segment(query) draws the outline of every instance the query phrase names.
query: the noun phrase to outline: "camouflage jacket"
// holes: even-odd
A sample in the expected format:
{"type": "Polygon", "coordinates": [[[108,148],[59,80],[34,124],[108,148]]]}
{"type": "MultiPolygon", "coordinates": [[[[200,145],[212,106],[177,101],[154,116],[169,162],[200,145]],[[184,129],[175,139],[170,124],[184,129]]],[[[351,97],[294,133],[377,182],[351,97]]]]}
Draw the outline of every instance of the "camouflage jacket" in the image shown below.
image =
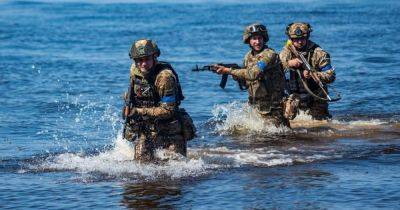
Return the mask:
{"type": "Polygon", "coordinates": [[[267,105],[266,107],[268,110],[271,106],[278,107],[283,97],[285,84],[283,70],[282,72],[279,56],[274,50],[266,46],[260,53],[256,54],[251,50],[245,55],[243,63],[244,69],[239,69],[231,70],[232,75],[238,78],[246,81],[246,86],[248,87],[249,99],[249,103],[263,103],[267,105]]]}
{"type": "Polygon", "coordinates": [[[137,67],[133,63],[130,70],[130,75],[131,83],[134,87],[133,88],[135,100],[135,106],[138,114],[141,116],[160,119],[168,119],[174,117],[176,109],[180,103],[180,99],[178,98],[179,92],[178,86],[179,86],[177,78],[171,69],[167,68],[167,66],[157,63],[153,74],[149,75],[145,77],[137,67]]]}
{"type": "MultiPolygon", "coordinates": [[[[318,75],[321,81],[326,84],[332,83],[335,79],[335,74],[334,70],[331,65],[330,55],[319,46],[315,43],[309,40],[303,52],[299,51],[300,54],[301,52],[308,61],[312,68],[316,69],[318,71],[318,75]]],[[[294,59],[295,57],[291,52],[287,46],[284,46],[279,56],[284,70],[288,68],[288,61],[294,59]]],[[[292,75],[290,81],[295,79],[292,75]]],[[[303,70],[302,68],[299,70],[303,70]]],[[[302,85],[301,83],[298,85],[302,85]]]]}

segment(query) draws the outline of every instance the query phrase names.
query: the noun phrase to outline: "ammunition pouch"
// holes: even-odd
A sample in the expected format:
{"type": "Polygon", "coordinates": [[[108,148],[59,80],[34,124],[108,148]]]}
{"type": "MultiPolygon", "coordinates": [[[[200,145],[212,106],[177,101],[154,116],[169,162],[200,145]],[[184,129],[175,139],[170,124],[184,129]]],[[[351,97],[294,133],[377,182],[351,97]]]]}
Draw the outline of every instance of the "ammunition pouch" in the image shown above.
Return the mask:
{"type": "Polygon", "coordinates": [[[179,108],[179,109],[177,112],[177,116],[179,121],[181,125],[181,130],[184,140],[187,141],[191,140],[196,137],[196,129],[192,119],[189,114],[188,114],[184,108],[179,108]]]}
{"type": "Polygon", "coordinates": [[[161,138],[179,135],[183,136],[183,139],[186,141],[193,139],[195,137],[196,129],[192,120],[188,113],[182,108],[177,109],[174,117],[167,119],[158,119],[154,120],[150,119],[146,120],[140,119],[142,120],[131,120],[127,127],[127,131],[125,135],[128,140],[134,137],[135,133],[147,133],[151,132],[156,134],[157,136],[161,138]]]}
{"type": "Polygon", "coordinates": [[[157,135],[160,136],[164,136],[179,135],[181,132],[181,126],[179,121],[178,118],[175,117],[171,119],[160,120],[156,120],[156,127],[155,125],[157,135]]]}
{"type": "Polygon", "coordinates": [[[152,107],[157,106],[158,102],[156,102],[152,100],[144,98],[137,98],[136,101],[135,107],[152,107]]]}
{"type": "Polygon", "coordinates": [[[148,120],[143,120],[143,118],[141,117],[135,117],[133,118],[129,118],[127,123],[124,126],[124,132],[123,134],[125,139],[129,141],[134,141],[136,137],[139,133],[144,133],[148,134],[156,129],[154,124],[148,120]]]}

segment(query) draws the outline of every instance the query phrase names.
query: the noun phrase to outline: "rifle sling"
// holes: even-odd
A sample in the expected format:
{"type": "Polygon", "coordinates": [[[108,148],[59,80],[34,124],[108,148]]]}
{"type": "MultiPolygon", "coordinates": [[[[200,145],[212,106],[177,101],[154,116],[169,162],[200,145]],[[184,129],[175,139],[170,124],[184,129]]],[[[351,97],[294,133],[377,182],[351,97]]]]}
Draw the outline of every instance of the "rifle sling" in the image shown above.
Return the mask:
{"type": "MultiPolygon", "coordinates": [[[[334,99],[329,100],[328,98],[324,98],[321,97],[312,92],[310,88],[309,89],[308,85],[306,81],[305,82],[302,75],[298,69],[296,69],[296,71],[305,89],[310,95],[319,100],[324,101],[331,101],[331,102],[335,101],[340,100],[340,98],[334,99]]],[[[311,66],[310,62],[312,57],[314,53],[314,50],[319,46],[315,44],[314,44],[308,53],[307,57],[307,61],[310,65],[311,66]]],[[[297,51],[298,55],[299,54],[302,53],[297,51]]],[[[291,52],[292,50],[291,46],[290,48],[288,48],[291,49],[291,52]]],[[[326,92],[324,89],[322,91],[326,92]]],[[[324,87],[320,87],[321,89],[324,87]]],[[[294,47],[292,44],[293,49],[294,47]]],[[[326,94],[327,96],[328,97],[328,94],[326,94]]],[[[318,82],[316,81],[315,81],[316,83],[318,82]]],[[[296,54],[293,52],[291,53],[293,53],[296,54]]]]}
{"type": "Polygon", "coordinates": [[[319,100],[323,101],[327,101],[332,102],[337,101],[341,99],[340,97],[333,99],[330,100],[326,98],[323,98],[313,93],[304,80],[302,76],[300,71],[298,70],[296,70],[297,73],[305,89],[310,95],[319,100]]]}

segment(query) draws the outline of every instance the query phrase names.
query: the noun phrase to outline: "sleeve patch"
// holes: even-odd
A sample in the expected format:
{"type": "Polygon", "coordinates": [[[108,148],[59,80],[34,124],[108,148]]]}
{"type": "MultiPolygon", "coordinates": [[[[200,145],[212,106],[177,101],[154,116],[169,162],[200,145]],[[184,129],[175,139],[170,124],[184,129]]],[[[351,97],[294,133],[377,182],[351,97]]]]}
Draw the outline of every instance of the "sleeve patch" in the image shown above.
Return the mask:
{"type": "Polygon", "coordinates": [[[165,96],[161,98],[161,102],[164,103],[175,103],[176,101],[176,96],[174,95],[168,95],[170,96],[165,96]]]}
{"type": "Polygon", "coordinates": [[[265,70],[267,66],[266,62],[262,61],[258,61],[257,64],[258,68],[263,71],[265,70]]]}
{"type": "Polygon", "coordinates": [[[332,68],[331,64],[328,64],[321,68],[322,71],[326,71],[327,70],[332,69],[332,68]]]}

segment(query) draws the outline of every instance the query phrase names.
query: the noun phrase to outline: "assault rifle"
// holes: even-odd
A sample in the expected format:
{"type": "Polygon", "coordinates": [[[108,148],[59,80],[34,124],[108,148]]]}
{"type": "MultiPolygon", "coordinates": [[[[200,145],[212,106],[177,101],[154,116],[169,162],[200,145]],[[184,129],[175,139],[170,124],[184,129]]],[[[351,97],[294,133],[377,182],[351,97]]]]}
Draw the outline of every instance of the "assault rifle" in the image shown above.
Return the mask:
{"type": "MultiPolygon", "coordinates": [[[[217,64],[206,65],[199,68],[199,66],[197,65],[191,70],[194,71],[210,71],[215,72],[215,65],[218,65],[223,66],[229,68],[236,69],[240,69],[241,67],[237,64],[234,63],[230,64],[219,63],[217,64]]],[[[219,85],[222,89],[224,89],[226,85],[227,81],[229,75],[227,74],[223,74],[219,85]]],[[[242,85],[240,81],[239,82],[240,87],[242,90],[242,85]]]]}
{"type": "Polygon", "coordinates": [[[304,82],[303,76],[298,69],[296,71],[304,86],[304,87],[308,93],[319,100],[332,102],[340,100],[341,98],[340,94],[336,94],[337,97],[335,98],[330,97],[330,96],[324,87],[323,83],[322,83],[317,74],[317,71],[313,68],[311,66],[306,59],[303,54],[299,53],[293,45],[291,41],[292,40],[288,40],[286,45],[287,45],[290,51],[298,58],[302,61],[303,66],[305,70],[309,71],[312,78],[317,84],[322,91],[326,98],[323,98],[312,92],[305,81],[304,82]]]}
{"type": "MultiPolygon", "coordinates": [[[[134,86],[133,86],[134,84],[132,79],[130,79],[130,86],[129,86],[127,94],[125,96],[125,103],[123,116],[125,120],[125,121],[123,129],[123,137],[125,137],[129,124],[132,119],[136,121],[141,119],[138,118],[140,117],[135,117],[133,118],[129,116],[130,112],[131,109],[135,107],[136,104],[135,99],[133,96],[134,86]]],[[[126,140],[130,140],[132,139],[128,139],[126,140]]]]}

